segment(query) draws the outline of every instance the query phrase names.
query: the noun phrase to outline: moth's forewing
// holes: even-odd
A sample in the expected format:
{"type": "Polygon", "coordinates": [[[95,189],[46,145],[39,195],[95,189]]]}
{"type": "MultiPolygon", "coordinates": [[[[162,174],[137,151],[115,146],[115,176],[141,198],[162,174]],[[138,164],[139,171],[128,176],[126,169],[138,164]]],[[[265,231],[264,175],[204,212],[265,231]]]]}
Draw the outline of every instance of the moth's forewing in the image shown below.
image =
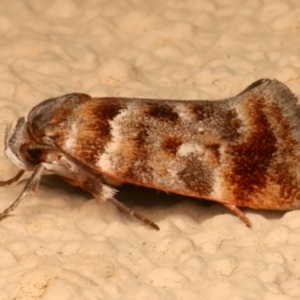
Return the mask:
{"type": "Polygon", "coordinates": [[[160,190],[209,199],[231,205],[270,209],[292,209],[300,206],[299,197],[299,148],[299,108],[296,98],[285,85],[275,80],[260,80],[252,84],[236,97],[215,101],[194,101],[117,98],[94,98],[81,94],[72,94],[58,98],[47,116],[40,116],[43,109],[32,111],[29,116],[29,123],[36,136],[43,134],[49,137],[66,153],[84,165],[112,180],[150,187],[160,190]],[[60,113],[56,114],[59,106],[60,113]]]}

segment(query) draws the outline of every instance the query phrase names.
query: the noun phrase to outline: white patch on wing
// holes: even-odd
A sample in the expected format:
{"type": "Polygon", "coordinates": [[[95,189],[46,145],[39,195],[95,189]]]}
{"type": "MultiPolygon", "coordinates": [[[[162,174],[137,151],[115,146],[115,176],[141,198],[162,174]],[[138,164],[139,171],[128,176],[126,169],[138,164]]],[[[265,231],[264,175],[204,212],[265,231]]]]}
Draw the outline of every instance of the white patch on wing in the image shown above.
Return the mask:
{"type": "Polygon", "coordinates": [[[180,146],[177,153],[178,153],[179,156],[184,157],[188,156],[192,154],[196,154],[200,156],[203,156],[204,154],[204,147],[196,143],[190,142],[192,143],[185,143],[180,146]]]}
{"type": "Polygon", "coordinates": [[[96,167],[97,167],[103,172],[109,172],[110,169],[111,171],[112,166],[111,157],[112,156],[105,152],[99,157],[99,158],[97,162],[96,163],[96,167]]]}
{"type": "Polygon", "coordinates": [[[109,122],[111,129],[112,140],[106,144],[104,152],[97,156],[100,157],[95,165],[103,171],[101,172],[110,172],[120,161],[120,154],[123,150],[123,141],[126,136],[124,125],[119,121],[125,120],[129,118],[130,112],[127,108],[119,114],[114,118],[114,120],[109,122]]]}
{"type": "MultiPolygon", "coordinates": [[[[216,201],[220,201],[220,199],[224,199],[225,202],[226,200],[226,191],[224,191],[224,183],[226,180],[222,175],[222,174],[223,169],[218,167],[214,169],[214,182],[212,196],[216,201]]],[[[223,146],[224,147],[221,146],[219,150],[221,159],[221,166],[222,164],[222,159],[225,155],[225,147],[223,146]]]]}
{"type": "Polygon", "coordinates": [[[78,128],[76,122],[72,123],[71,132],[69,133],[65,142],[65,146],[66,150],[71,150],[71,151],[76,148],[77,140],[78,128]]]}
{"type": "Polygon", "coordinates": [[[176,108],[176,112],[177,112],[181,120],[187,122],[191,122],[191,114],[189,110],[185,104],[180,104],[182,105],[178,105],[174,108],[176,108]]]}

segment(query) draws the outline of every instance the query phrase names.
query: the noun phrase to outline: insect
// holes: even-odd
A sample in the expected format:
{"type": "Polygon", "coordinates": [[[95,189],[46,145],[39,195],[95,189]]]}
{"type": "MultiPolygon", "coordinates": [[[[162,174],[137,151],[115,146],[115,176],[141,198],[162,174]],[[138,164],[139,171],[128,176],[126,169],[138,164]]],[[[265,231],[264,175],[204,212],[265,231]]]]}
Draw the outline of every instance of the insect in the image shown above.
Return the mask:
{"type": "Polygon", "coordinates": [[[214,101],[197,100],[193,101],[125,98],[93,98],[85,94],[74,93],[46,100],[34,107],[29,114],[26,122],[25,118],[19,119],[13,132],[10,125],[6,128],[5,153],[8,159],[20,169],[17,175],[9,180],[0,182],[0,185],[8,185],[19,180],[26,170],[33,172],[22,192],[15,202],[0,214],[0,220],[14,210],[21,200],[30,195],[37,189],[41,176],[47,171],[58,175],[73,186],[78,186],[89,192],[98,200],[110,201],[123,211],[158,230],[159,226],[118,201],[115,197],[117,190],[114,186],[123,183],[129,183],[174,193],[216,201],[224,205],[234,212],[250,227],[250,221],[238,207],[247,207],[257,209],[289,210],[300,208],[300,109],[297,103],[297,99],[285,85],[275,80],[262,79],[253,83],[235,97],[214,101]]]}

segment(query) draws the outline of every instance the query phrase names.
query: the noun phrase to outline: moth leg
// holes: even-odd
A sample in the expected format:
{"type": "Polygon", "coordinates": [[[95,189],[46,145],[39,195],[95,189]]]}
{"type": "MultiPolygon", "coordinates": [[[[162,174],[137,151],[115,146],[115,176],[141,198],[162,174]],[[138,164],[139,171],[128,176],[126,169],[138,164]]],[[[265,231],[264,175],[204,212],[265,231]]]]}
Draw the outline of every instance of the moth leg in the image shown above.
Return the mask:
{"type": "Polygon", "coordinates": [[[131,216],[132,216],[155,229],[155,230],[159,230],[159,228],[154,222],[139,214],[135,211],[123,204],[113,197],[116,192],[116,190],[109,186],[103,183],[102,178],[98,175],[93,174],[92,172],[84,168],[84,166],[80,167],[77,166],[76,162],[73,162],[71,158],[67,158],[66,156],[61,156],[59,159],[62,164],[70,171],[70,178],[64,178],[66,181],[75,186],[78,186],[89,192],[97,199],[103,201],[108,201],[112,203],[118,207],[121,211],[131,216]]]}
{"type": "MultiPolygon", "coordinates": [[[[40,164],[35,170],[25,186],[22,192],[16,200],[7,208],[1,213],[0,214],[0,221],[4,218],[20,204],[21,200],[22,200],[26,197],[32,195],[36,190],[39,184],[42,173],[44,169],[44,165],[40,164]]],[[[20,171],[13,179],[14,179],[19,175],[20,178],[24,172],[20,171]]]]}
{"type": "Polygon", "coordinates": [[[251,227],[251,224],[249,220],[243,212],[236,206],[232,204],[221,203],[223,204],[223,205],[235,213],[248,227],[251,227]]]}
{"type": "Polygon", "coordinates": [[[159,230],[159,227],[154,222],[139,214],[114,198],[109,198],[108,200],[118,207],[121,211],[134,217],[146,224],[152,227],[153,229],[158,230],[159,230]]]}
{"type": "Polygon", "coordinates": [[[0,181],[0,186],[12,185],[11,184],[18,181],[22,176],[25,172],[25,170],[20,170],[14,177],[8,180],[4,181],[0,181]]]}

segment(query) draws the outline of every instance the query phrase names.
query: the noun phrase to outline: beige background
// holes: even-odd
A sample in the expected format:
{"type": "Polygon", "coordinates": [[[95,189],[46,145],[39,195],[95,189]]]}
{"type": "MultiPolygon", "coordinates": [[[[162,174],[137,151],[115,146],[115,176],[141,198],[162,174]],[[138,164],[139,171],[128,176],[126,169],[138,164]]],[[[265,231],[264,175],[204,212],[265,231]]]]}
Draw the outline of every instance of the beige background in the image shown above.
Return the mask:
{"type": "MultiPolygon", "coordinates": [[[[119,196],[123,199],[132,199],[131,204],[135,209],[153,220],[162,228],[157,232],[122,214],[111,204],[99,204],[86,195],[52,177],[43,181],[37,194],[23,202],[11,216],[0,222],[0,300],[51,299],[140,299],[178,299],[185,300],[202,299],[237,300],[268,299],[300,299],[300,210],[286,213],[244,210],[254,226],[250,230],[234,215],[218,204],[207,205],[180,197],[170,197],[143,189],[124,188],[119,196]],[[141,204],[140,197],[149,199],[141,204]]],[[[195,99],[216,99],[234,95],[253,81],[263,77],[276,78],[287,84],[296,95],[300,96],[300,38],[300,8],[298,0],[275,1],[167,0],[163,1],[121,0],[54,1],[46,0],[0,1],[0,136],[3,150],[5,125],[28,113],[31,107],[48,98],[71,92],[84,92],[96,96],[112,96],[195,99]]],[[[25,181],[17,185],[0,189],[0,211],[5,208],[20,194],[25,181]]],[[[16,173],[16,168],[9,163],[1,150],[0,160],[1,170],[0,179],[5,179],[16,173]]]]}

